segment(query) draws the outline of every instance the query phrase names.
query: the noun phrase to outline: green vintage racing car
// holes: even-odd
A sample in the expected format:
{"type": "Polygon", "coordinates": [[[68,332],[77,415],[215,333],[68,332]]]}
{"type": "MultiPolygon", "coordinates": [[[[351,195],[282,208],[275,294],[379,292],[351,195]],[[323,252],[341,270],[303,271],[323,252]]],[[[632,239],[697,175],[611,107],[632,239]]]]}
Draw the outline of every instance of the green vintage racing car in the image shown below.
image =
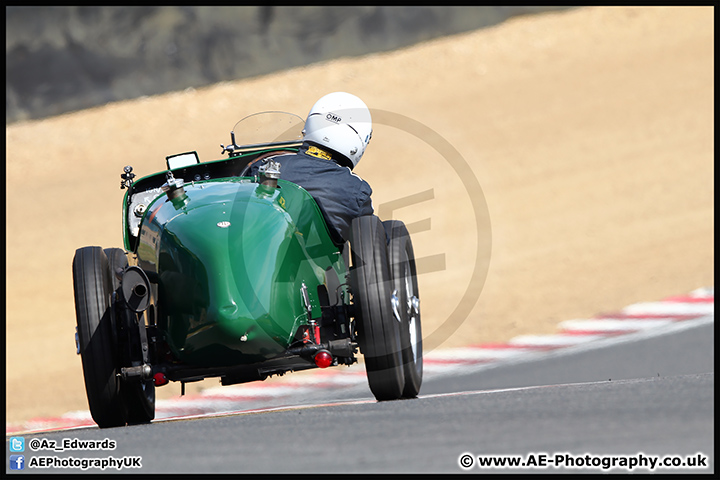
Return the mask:
{"type": "Polygon", "coordinates": [[[150,422],[155,417],[155,388],[177,380],[183,384],[216,376],[225,385],[261,380],[294,371],[354,364],[362,353],[370,389],[378,401],[417,397],[422,381],[422,341],[418,284],[411,238],[402,220],[381,221],[375,214],[354,219],[350,241],[340,247],[332,241],[322,213],[313,198],[300,186],[278,178],[282,165],[270,158],[257,177],[246,176],[252,162],[297,150],[302,142],[303,119],[285,112],[264,112],[243,118],[231,131],[231,144],[221,146],[228,158],[200,163],[195,151],[166,157],[167,170],[137,179],[128,165],[122,176],[124,248],[84,247],[76,250],[72,265],[77,323],[76,342],[82,361],[88,403],[93,420],[102,428],[150,422]]]}

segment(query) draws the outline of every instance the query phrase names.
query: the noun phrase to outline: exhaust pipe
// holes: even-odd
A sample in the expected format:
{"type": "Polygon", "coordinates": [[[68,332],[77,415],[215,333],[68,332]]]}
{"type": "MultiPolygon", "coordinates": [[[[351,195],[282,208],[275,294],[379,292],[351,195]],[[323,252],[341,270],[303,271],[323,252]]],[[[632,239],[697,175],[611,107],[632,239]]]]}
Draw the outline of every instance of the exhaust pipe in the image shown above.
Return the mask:
{"type": "Polygon", "coordinates": [[[128,307],[133,311],[137,313],[142,312],[148,308],[150,301],[150,283],[147,276],[143,270],[136,266],[131,266],[124,271],[121,281],[121,289],[123,297],[128,307]]]}

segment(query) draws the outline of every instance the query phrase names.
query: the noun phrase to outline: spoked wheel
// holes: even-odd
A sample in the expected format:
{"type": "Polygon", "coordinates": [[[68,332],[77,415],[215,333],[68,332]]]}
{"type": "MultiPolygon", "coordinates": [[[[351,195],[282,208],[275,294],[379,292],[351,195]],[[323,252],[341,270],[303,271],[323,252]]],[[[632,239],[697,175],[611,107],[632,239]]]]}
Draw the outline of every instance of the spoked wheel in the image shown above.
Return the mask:
{"type": "MultiPolygon", "coordinates": [[[[136,313],[130,310],[122,299],[119,289],[121,284],[121,273],[128,265],[127,255],[121,248],[108,248],[104,250],[108,259],[113,291],[117,291],[115,309],[116,320],[121,348],[120,349],[120,365],[125,366],[139,366],[143,364],[142,345],[139,329],[146,326],[138,324],[136,313]]],[[[128,424],[149,423],[155,417],[155,386],[152,380],[132,379],[121,383],[121,394],[125,404],[128,424]]]]}
{"type": "Polygon", "coordinates": [[[393,288],[388,260],[385,232],[382,223],[376,215],[358,217],[352,222],[351,249],[351,278],[359,345],[364,357],[370,390],[378,401],[400,399],[405,387],[400,328],[400,322],[394,317],[392,309],[392,298],[393,288]]]}
{"type": "Polygon", "coordinates": [[[121,391],[121,381],[118,375],[118,355],[116,331],[111,307],[112,283],[107,256],[100,247],[84,247],[76,251],[73,261],[73,280],[79,345],[89,406],[93,419],[101,428],[121,426],[126,424],[125,407],[121,391]]]}
{"type": "Polygon", "coordinates": [[[388,246],[388,253],[393,286],[393,313],[400,320],[404,378],[405,383],[402,398],[413,398],[418,395],[422,381],[423,370],[422,337],[419,296],[417,274],[414,253],[410,236],[403,222],[396,220],[389,220],[382,223],[389,241],[388,246]]]}

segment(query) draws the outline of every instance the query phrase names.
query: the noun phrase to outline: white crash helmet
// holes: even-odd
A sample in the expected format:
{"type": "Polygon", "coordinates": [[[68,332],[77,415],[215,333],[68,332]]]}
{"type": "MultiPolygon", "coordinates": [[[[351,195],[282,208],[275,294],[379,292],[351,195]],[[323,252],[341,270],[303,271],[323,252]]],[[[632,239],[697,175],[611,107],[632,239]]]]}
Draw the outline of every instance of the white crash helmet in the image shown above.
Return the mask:
{"type": "Polygon", "coordinates": [[[326,148],[347,158],[351,163],[350,168],[354,168],[359,162],[372,136],[372,121],[370,111],[364,102],[356,96],[345,92],[336,92],[324,96],[315,103],[308,115],[303,132],[305,141],[321,148],[326,148]]]}

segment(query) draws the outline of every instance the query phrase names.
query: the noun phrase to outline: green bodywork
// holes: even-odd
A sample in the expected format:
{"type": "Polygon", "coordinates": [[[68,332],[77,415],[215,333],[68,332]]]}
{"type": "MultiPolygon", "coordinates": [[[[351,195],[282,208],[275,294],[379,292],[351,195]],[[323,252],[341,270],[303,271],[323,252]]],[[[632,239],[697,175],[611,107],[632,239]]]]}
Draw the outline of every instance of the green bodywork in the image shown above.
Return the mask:
{"type": "MultiPolygon", "coordinates": [[[[184,184],[184,194],[172,200],[164,193],[155,198],[143,214],[137,239],[133,239],[138,265],[157,281],[157,328],[178,361],[199,366],[227,366],[260,362],[282,355],[295,340],[300,326],[308,324],[309,317],[320,319],[323,288],[335,299],[339,284],[343,293],[347,282],[347,269],[340,249],[332,242],[323,217],[315,201],[303,188],[279,179],[277,188],[265,186],[245,177],[228,177],[184,184]],[[310,305],[308,310],[302,293],[304,284],[310,305]]],[[[126,227],[126,249],[130,245],[126,227]]],[[[347,294],[338,296],[346,303],[347,294]]]]}

